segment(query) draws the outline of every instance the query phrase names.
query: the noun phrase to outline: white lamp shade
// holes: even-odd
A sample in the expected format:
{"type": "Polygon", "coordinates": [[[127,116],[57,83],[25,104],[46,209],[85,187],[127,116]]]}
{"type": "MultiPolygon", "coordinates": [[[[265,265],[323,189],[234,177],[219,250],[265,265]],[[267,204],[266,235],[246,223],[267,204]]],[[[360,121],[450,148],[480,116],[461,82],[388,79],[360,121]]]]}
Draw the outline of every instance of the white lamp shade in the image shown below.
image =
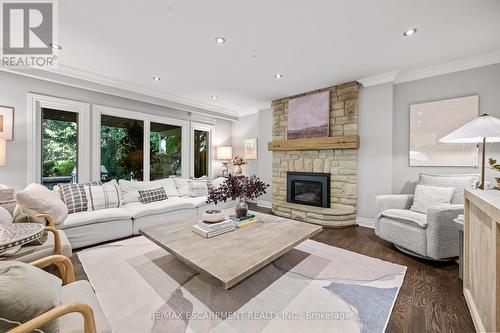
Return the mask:
{"type": "Polygon", "coordinates": [[[6,163],[6,139],[0,138],[0,165],[5,165],[6,163]]]}
{"type": "Polygon", "coordinates": [[[486,138],[486,142],[500,142],[500,119],[484,114],[452,132],[440,139],[439,142],[448,143],[478,143],[483,141],[483,138],[486,138]]]}
{"type": "Polygon", "coordinates": [[[216,158],[219,160],[228,160],[232,159],[232,147],[218,146],[220,147],[216,147],[216,158]]]}

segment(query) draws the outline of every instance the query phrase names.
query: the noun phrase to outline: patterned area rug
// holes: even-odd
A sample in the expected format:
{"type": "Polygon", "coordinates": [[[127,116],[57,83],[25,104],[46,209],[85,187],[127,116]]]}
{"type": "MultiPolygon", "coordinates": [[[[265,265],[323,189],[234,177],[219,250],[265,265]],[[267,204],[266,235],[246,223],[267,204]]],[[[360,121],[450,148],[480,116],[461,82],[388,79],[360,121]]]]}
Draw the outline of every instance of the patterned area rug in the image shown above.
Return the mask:
{"type": "MultiPolygon", "coordinates": [[[[78,252],[79,257],[114,332],[152,333],[212,332],[384,332],[407,267],[369,257],[314,241],[308,240],[231,289],[225,290],[209,279],[180,262],[175,257],[143,237],[138,237],[78,252]]],[[[229,252],[227,257],[220,260],[232,260],[229,252]]]]}

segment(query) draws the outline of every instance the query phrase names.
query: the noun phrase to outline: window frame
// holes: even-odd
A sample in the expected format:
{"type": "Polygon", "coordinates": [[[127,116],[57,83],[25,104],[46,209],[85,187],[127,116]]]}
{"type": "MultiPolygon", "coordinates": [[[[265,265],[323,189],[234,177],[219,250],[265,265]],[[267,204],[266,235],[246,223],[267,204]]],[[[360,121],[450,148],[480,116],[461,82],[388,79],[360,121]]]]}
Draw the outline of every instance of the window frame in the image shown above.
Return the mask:
{"type": "Polygon", "coordinates": [[[27,123],[28,135],[27,155],[30,162],[27,166],[27,183],[42,183],[42,158],[41,154],[42,142],[42,108],[49,108],[69,112],[77,113],[78,120],[77,125],[78,135],[77,168],[78,175],[77,176],[78,182],[86,182],[90,181],[90,166],[88,163],[90,156],[88,146],[90,142],[90,104],[84,102],[73,100],[32,93],[28,93],[28,98],[29,114],[27,123]]]}
{"type": "Polygon", "coordinates": [[[144,127],[143,168],[143,181],[150,181],[150,126],[151,122],[178,126],[182,127],[181,168],[181,173],[183,178],[187,178],[189,173],[189,147],[190,143],[189,136],[189,121],[162,116],[155,115],[113,107],[101,105],[92,105],[93,114],[92,129],[93,129],[92,142],[93,151],[92,156],[92,180],[100,180],[101,145],[101,116],[106,115],[143,121],[144,127]]]}
{"type": "Polygon", "coordinates": [[[214,125],[204,124],[206,123],[191,122],[190,137],[190,159],[189,157],[190,164],[189,175],[194,178],[194,152],[195,134],[195,130],[202,131],[207,131],[209,134],[208,154],[207,163],[208,165],[207,176],[212,179],[212,173],[213,151],[212,153],[213,147],[212,142],[213,138],[213,134],[215,127],[214,125]]]}

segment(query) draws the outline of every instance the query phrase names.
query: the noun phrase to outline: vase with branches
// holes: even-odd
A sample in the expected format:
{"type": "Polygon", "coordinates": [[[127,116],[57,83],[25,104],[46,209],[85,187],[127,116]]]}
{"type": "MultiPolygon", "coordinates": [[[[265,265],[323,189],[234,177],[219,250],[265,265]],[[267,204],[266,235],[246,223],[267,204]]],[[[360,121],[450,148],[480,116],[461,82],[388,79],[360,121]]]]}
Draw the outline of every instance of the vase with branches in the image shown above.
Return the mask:
{"type": "Polygon", "coordinates": [[[254,175],[250,177],[235,177],[230,175],[220,186],[216,187],[210,186],[208,196],[207,203],[212,203],[216,204],[220,202],[225,202],[230,199],[237,201],[235,208],[235,212],[238,217],[247,216],[248,207],[247,200],[252,200],[257,198],[266,193],[266,189],[271,185],[265,183],[254,175]]]}

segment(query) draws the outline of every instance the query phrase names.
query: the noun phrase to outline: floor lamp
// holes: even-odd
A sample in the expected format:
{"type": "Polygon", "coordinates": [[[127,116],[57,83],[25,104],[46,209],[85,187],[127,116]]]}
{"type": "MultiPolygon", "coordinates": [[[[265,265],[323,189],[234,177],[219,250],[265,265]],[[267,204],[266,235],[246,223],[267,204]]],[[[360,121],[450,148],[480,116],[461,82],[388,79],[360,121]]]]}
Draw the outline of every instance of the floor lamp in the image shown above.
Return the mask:
{"type": "Polygon", "coordinates": [[[485,149],[486,143],[500,142],[500,119],[484,114],[473,120],[438,140],[439,142],[446,143],[482,143],[482,153],[481,176],[481,183],[479,188],[484,190],[485,184],[485,149]]]}

